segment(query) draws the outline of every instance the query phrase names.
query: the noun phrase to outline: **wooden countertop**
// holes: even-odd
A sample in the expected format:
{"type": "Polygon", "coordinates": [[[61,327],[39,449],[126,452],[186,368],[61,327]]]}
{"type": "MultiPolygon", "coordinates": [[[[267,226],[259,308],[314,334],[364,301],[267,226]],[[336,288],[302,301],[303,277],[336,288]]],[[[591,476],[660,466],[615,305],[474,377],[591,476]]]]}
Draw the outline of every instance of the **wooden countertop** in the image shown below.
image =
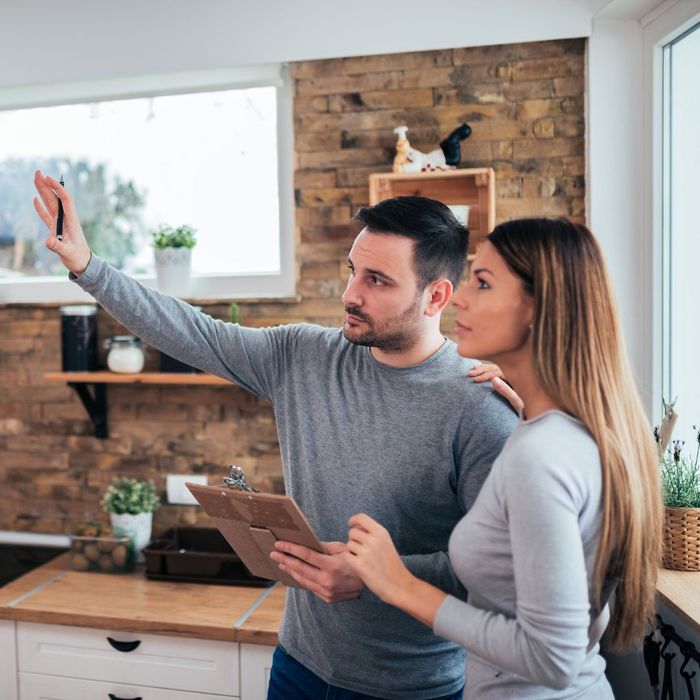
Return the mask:
{"type": "Polygon", "coordinates": [[[236,628],[236,640],[243,643],[270,645],[277,645],[277,635],[284,608],[287,588],[279,583],[268,591],[267,595],[250,614],[244,622],[236,628]]]}
{"type": "MultiPolygon", "coordinates": [[[[68,558],[65,554],[0,588],[0,618],[50,624],[58,624],[266,645],[275,645],[285,602],[286,588],[280,584],[267,588],[242,587],[147,580],[140,571],[125,575],[77,572],[70,569],[68,558]]],[[[658,595],[685,621],[700,632],[700,572],[685,572],[660,569],[657,586],[658,595]]]]}
{"type": "Polygon", "coordinates": [[[659,597],[683,620],[700,633],[700,572],[677,571],[661,568],[658,575],[657,590],[659,597]]]}
{"type": "Polygon", "coordinates": [[[235,642],[239,641],[273,645],[277,643],[277,635],[284,599],[283,587],[279,585],[269,588],[200,584],[148,580],[141,571],[119,575],[71,571],[66,554],[61,556],[0,588],[0,619],[67,625],[235,642]]]}

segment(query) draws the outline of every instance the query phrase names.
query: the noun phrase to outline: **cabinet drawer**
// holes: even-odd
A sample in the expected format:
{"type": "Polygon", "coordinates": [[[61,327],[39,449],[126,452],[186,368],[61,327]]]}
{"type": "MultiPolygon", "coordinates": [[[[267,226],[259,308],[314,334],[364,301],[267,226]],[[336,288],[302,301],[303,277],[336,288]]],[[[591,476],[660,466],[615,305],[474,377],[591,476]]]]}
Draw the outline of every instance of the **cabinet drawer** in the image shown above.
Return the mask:
{"type": "Polygon", "coordinates": [[[110,696],[117,700],[134,700],[139,697],[143,700],[225,700],[225,696],[150,687],[144,686],[69,678],[59,678],[29,673],[19,673],[20,700],[110,700],[110,696]]]}
{"type": "Polygon", "coordinates": [[[115,632],[85,628],[20,622],[17,626],[17,659],[19,671],[25,672],[156,687],[230,696],[239,696],[238,644],[221,642],[135,633],[115,632]]]}

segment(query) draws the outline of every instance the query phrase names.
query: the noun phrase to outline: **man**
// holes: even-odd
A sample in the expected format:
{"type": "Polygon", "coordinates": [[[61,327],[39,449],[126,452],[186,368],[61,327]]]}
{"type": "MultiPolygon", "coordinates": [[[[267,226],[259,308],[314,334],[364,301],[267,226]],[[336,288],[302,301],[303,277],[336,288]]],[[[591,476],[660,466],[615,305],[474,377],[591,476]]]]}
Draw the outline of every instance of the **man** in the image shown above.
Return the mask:
{"type": "Polygon", "coordinates": [[[446,551],[449,534],[473,502],[491,466],[516,421],[512,410],[485,384],[475,384],[467,375],[476,363],[457,356],[455,345],[440,334],[440,316],[464,270],[469,236],[444,204],[419,197],[399,197],[359,211],[356,219],[364,225],[348,256],[349,278],[343,298],[346,316],[342,330],[301,323],[259,330],[217,321],[180,301],[146,288],[90,254],[71,198],[56,180],[37,173],[35,207],[51,232],[55,231],[58,195],[65,210],[63,241],[50,236],[46,245],[59,255],[74,279],[116,319],[152,345],[189,364],[230,379],[271,402],[275,410],[287,493],[294,497],[325,544],[325,554],[280,541],[271,557],[304,587],[289,590],[270,680],[269,699],[366,698],[460,698],[465,657],[460,649],[367,592],[343,560],[348,518],[357,511],[371,514],[389,530],[408,567],[421,578],[464,598],[466,594],[449,567],[446,551]]]}

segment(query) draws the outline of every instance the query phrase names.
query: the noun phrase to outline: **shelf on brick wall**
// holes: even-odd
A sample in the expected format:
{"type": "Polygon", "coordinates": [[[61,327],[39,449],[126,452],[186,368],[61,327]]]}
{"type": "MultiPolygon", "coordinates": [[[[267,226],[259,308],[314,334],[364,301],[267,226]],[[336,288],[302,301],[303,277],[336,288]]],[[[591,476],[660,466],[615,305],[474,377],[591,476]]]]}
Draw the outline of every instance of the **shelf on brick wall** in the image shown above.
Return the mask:
{"type": "Polygon", "coordinates": [[[49,372],[44,374],[44,381],[51,382],[122,384],[169,384],[192,385],[221,385],[232,384],[230,380],[204,373],[183,373],[145,372],[130,374],[122,374],[109,371],[96,371],[94,372],[49,372]]]}
{"type": "Polygon", "coordinates": [[[478,245],[495,227],[495,172],[491,167],[483,168],[468,168],[440,171],[409,173],[374,173],[369,175],[369,198],[372,205],[392,197],[409,195],[426,197],[438,200],[449,205],[466,205],[470,206],[468,225],[470,232],[470,255],[474,254],[478,245]]]}
{"type": "Polygon", "coordinates": [[[96,371],[94,372],[48,372],[43,375],[46,382],[59,382],[66,383],[75,390],[93,423],[96,437],[103,439],[108,436],[107,425],[107,414],[106,385],[113,384],[183,385],[204,386],[222,386],[234,384],[230,381],[213,375],[202,373],[178,373],[144,372],[133,374],[122,374],[109,371],[96,371]],[[88,388],[91,384],[93,388],[92,394],[88,388]]]}

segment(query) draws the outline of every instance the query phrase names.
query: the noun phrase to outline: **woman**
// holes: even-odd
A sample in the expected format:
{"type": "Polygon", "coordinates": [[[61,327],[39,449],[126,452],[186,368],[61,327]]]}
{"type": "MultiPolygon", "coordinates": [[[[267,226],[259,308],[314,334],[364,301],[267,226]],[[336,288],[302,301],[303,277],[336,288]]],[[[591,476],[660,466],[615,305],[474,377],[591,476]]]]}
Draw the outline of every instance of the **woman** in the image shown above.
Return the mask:
{"type": "Polygon", "coordinates": [[[461,355],[486,358],[498,364],[524,402],[519,423],[496,462],[473,507],[453,531],[448,549],[453,568],[469,593],[469,603],[459,600],[414,577],[404,566],[385,528],[364,513],[351,517],[347,560],[366,585],[385,602],[396,606],[433,628],[437,634],[464,645],[468,654],[466,695],[470,698],[612,698],[597,645],[607,626],[610,648],[623,649],[639,639],[653,611],[656,573],[661,541],[661,500],[654,446],[628,364],[613,295],[599,246],[587,228],[564,220],[524,219],[501,224],[489,235],[472,264],[469,280],[455,293],[457,346],[461,355]]]}

